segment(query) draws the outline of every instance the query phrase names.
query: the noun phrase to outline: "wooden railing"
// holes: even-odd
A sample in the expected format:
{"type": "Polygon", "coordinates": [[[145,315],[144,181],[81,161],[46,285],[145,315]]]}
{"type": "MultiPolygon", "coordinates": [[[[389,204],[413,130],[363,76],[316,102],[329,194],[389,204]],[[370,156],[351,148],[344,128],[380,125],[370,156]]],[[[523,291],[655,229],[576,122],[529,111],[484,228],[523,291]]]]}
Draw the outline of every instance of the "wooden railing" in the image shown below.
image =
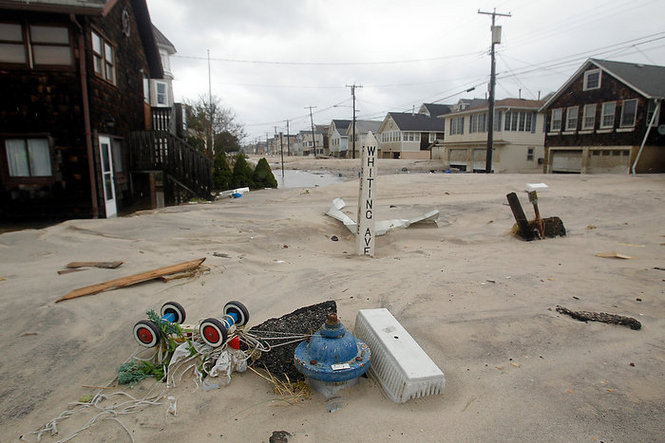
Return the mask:
{"type": "Polygon", "coordinates": [[[136,131],[129,134],[130,164],[133,171],[161,171],[170,176],[183,187],[199,197],[209,200],[213,198],[211,193],[212,177],[212,161],[190,146],[185,141],[166,131],[136,131]]]}

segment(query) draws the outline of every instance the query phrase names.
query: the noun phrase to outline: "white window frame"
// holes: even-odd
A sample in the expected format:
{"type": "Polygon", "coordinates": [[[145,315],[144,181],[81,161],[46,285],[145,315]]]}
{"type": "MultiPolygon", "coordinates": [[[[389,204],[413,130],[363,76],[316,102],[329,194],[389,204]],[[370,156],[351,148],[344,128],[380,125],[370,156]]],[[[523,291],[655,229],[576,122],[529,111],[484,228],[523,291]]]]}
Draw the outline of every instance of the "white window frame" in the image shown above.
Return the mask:
{"type": "Polygon", "coordinates": [[[601,86],[602,74],[600,69],[591,69],[584,72],[583,91],[593,90],[598,89],[600,89],[601,86]],[[589,77],[594,74],[598,74],[598,82],[596,86],[593,86],[589,87],[589,77]]]}
{"type": "Polygon", "coordinates": [[[576,131],[578,122],[579,106],[571,106],[566,109],[566,118],[565,131],[576,131]]]}
{"type": "Polygon", "coordinates": [[[601,109],[601,113],[600,128],[603,129],[613,128],[616,116],[616,104],[615,100],[610,102],[606,102],[602,104],[601,109]],[[605,124],[605,118],[611,114],[606,112],[606,107],[610,105],[614,106],[613,107],[613,111],[611,115],[612,116],[612,120],[610,124],[605,124]]]}
{"type": "Polygon", "coordinates": [[[562,128],[562,126],[563,120],[562,122],[563,114],[563,108],[554,108],[556,109],[552,109],[550,125],[550,131],[553,132],[560,132],[562,128]],[[555,115],[557,115],[558,113],[558,118],[555,119],[555,115]],[[559,123],[557,124],[559,125],[555,125],[555,122],[559,123]]]}
{"type": "Polygon", "coordinates": [[[629,99],[627,100],[623,100],[621,113],[620,120],[620,127],[625,128],[634,127],[636,122],[637,111],[638,105],[638,99],[629,99]],[[635,105],[632,117],[632,121],[627,124],[624,123],[624,119],[626,116],[625,111],[627,103],[634,103],[635,105]]]}
{"type": "Polygon", "coordinates": [[[596,105],[595,103],[593,104],[587,104],[583,106],[582,128],[584,130],[593,130],[595,127],[596,105]],[[588,123],[590,120],[590,126],[588,123]]]}
{"type": "Polygon", "coordinates": [[[116,65],[117,63],[115,53],[116,53],[115,49],[108,40],[95,31],[91,31],[91,43],[93,58],[93,72],[99,77],[116,86],[116,65]]]}
{"type": "Polygon", "coordinates": [[[660,116],[660,112],[662,105],[662,101],[660,108],[655,100],[648,100],[646,122],[647,127],[650,124],[653,117],[654,111],[655,113],[657,109],[657,114],[654,120],[652,127],[656,127],[659,126],[660,116]]]}

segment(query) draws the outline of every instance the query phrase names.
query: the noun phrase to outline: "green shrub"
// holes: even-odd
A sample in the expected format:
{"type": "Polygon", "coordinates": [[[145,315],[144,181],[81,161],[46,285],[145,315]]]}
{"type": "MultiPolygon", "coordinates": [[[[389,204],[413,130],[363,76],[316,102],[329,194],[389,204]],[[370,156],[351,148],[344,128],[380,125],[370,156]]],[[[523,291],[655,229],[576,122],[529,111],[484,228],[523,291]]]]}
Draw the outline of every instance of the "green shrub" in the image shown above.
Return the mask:
{"type": "Polygon", "coordinates": [[[276,180],[266,159],[262,157],[258,162],[253,174],[253,180],[255,187],[260,188],[277,188],[278,186],[277,180],[276,180]]]}
{"type": "Polygon", "coordinates": [[[243,153],[238,153],[234,158],[233,172],[231,178],[230,187],[231,189],[236,188],[248,187],[251,189],[255,187],[252,179],[253,171],[246,161],[243,153]]]}
{"type": "Polygon", "coordinates": [[[212,183],[213,191],[220,191],[230,189],[230,185],[232,176],[232,172],[227,160],[225,151],[218,152],[214,161],[212,183]]]}

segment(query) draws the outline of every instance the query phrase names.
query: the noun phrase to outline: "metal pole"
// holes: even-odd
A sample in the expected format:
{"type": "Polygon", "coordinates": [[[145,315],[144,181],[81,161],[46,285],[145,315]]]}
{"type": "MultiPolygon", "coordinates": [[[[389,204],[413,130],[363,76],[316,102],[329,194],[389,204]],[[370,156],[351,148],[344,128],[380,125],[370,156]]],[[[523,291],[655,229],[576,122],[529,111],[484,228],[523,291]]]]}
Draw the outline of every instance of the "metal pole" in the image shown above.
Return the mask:
{"type": "Polygon", "coordinates": [[[351,88],[353,108],[352,125],[352,158],[356,159],[355,158],[356,148],[356,111],[355,104],[356,100],[355,91],[356,88],[360,88],[363,86],[354,84],[352,85],[345,85],[351,88]]]}
{"type": "Polygon", "coordinates": [[[211,82],[211,78],[210,55],[210,49],[207,50],[208,66],[209,92],[209,123],[210,127],[209,131],[210,137],[210,147],[213,159],[215,156],[214,142],[213,119],[212,105],[211,82]]]}
{"type": "Polygon", "coordinates": [[[289,124],[289,120],[286,120],[287,134],[287,156],[290,156],[290,141],[289,124]]]}

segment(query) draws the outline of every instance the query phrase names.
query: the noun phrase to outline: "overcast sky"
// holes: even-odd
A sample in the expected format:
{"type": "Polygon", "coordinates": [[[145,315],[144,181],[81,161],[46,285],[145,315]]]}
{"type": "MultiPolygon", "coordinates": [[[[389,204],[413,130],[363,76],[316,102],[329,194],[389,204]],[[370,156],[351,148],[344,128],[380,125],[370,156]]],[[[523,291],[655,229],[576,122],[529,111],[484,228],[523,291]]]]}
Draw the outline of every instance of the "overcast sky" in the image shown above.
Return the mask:
{"type": "Polygon", "coordinates": [[[508,14],[512,17],[497,17],[497,24],[502,26],[502,42],[497,47],[497,98],[519,97],[534,99],[557,90],[588,57],[612,60],[665,65],[665,0],[506,0],[484,1],[420,0],[406,1],[384,0],[246,0],[147,0],[152,21],[175,46],[178,52],[171,60],[176,101],[208,95],[208,49],[210,53],[212,94],[221,98],[224,106],[232,109],[249,134],[244,142],[249,143],[278,131],[286,131],[286,119],[290,120],[290,133],[309,128],[309,106],[313,106],[315,124],[328,124],[333,119],[352,119],[350,84],[362,85],[356,92],[357,119],[382,120],[388,111],[410,111],[425,102],[455,103],[461,98],[483,97],[487,94],[490,69],[491,16],[478,14],[478,10],[508,14]]]}

